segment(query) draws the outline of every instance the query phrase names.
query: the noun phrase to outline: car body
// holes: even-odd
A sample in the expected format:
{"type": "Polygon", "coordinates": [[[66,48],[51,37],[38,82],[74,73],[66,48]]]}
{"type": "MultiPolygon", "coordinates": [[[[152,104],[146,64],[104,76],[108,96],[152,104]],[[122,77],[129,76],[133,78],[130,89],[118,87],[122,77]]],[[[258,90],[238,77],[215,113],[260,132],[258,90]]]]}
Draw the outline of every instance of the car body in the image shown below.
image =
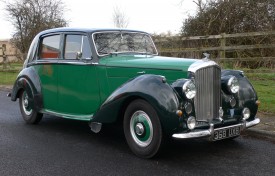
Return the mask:
{"type": "Polygon", "coordinates": [[[259,103],[255,90],[242,71],[230,70],[222,70],[217,63],[207,58],[201,59],[176,58],[158,56],[157,50],[149,34],[141,31],[116,29],[99,29],[57,28],[40,32],[34,39],[29,50],[23,69],[19,74],[11,92],[11,100],[15,101],[19,97],[19,105],[23,118],[27,123],[36,124],[41,120],[43,114],[49,114],[65,118],[87,121],[94,132],[100,132],[102,124],[118,122],[122,123],[126,140],[132,151],[138,156],[145,158],[153,157],[159,150],[166,137],[181,139],[198,138],[203,137],[212,140],[232,139],[240,135],[240,132],[261,122],[256,116],[259,103]]]}

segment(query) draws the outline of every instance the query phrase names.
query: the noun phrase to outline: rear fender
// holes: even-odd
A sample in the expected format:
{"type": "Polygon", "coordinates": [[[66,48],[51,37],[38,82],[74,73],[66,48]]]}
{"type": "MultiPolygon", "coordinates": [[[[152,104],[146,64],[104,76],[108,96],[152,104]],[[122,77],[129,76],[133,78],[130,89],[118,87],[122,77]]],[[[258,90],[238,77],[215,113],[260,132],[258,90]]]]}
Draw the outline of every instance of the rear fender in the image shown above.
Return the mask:
{"type": "Polygon", "coordinates": [[[34,109],[37,111],[41,110],[43,106],[43,103],[41,91],[41,87],[40,80],[37,74],[33,68],[29,67],[24,69],[19,73],[19,74],[14,84],[11,95],[11,99],[12,101],[16,101],[19,96],[21,91],[24,90],[26,91],[29,97],[29,100],[34,109]]]}

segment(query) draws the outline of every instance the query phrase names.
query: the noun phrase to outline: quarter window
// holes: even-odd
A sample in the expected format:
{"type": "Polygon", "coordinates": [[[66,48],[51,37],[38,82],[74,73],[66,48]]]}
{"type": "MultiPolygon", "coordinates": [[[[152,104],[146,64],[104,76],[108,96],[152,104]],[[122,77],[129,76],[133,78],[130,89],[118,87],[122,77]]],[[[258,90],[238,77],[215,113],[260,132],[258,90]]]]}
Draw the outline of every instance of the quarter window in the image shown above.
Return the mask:
{"type": "Polygon", "coordinates": [[[60,58],[60,35],[52,35],[54,36],[50,36],[43,38],[41,47],[42,45],[40,56],[41,59],[55,59],[60,58]]]}
{"type": "Polygon", "coordinates": [[[87,36],[79,35],[66,35],[65,52],[65,56],[64,54],[65,59],[76,59],[91,58],[92,55],[90,45],[89,46],[89,41],[87,36]]]}

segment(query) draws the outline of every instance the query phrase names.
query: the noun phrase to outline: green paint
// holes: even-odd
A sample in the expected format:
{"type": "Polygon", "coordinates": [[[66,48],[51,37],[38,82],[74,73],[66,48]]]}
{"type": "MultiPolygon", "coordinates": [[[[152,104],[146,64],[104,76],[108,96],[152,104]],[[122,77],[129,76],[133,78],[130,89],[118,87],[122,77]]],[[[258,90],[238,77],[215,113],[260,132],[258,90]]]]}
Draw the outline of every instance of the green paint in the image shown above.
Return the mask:
{"type": "Polygon", "coordinates": [[[108,90],[106,87],[104,91],[108,91],[108,92],[101,93],[102,97],[100,97],[104,100],[116,89],[123,84],[129,80],[140,75],[144,74],[148,74],[161,75],[166,77],[168,83],[171,83],[178,79],[187,78],[188,70],[189,66],[197,60],[191,59],[174,58],[170,57],[153,56],[149,56],[137,55],[138,56],[130,55],[117,55],[106,57],[99,60],[99,65],[106,67],[104,69],[100,68],[100,75],[105,77],[100,77],[101,81],[99,82],[104,82],[105,85],[100,87],[109,86],[108,90]],[[105,81],[108,76],[108,82],[105,81]]]}
{"type": "Polygon", "coordinates": [[[136,56],[132,55],[118,55],[101,58],[98,65],[86,64],[80,60],[73,60],[68,63],[61,59],[59,62],[36,65],[34,67],[40,78],[42,89],[44,109],[45,112],[72,119],[91,119],[91,114],[94,114],[98,110],[100,106],[109,96],[113,91],[131,79],[143,74],[152,74],[165,76],[169,83],[181,78],[187,78],[187,68],[197,60],[153,56],[146,56],[140,55],[136,56]]]}
{"type": "Polygon", "coordinates": [[[141,137],[137,136],[141,141],[147,141],[148,140],[151,133],[149,124],[145,117],[143,117],[142,115],[137,118],[139,118],[139,122],[140,122],[144,125],[145,129],[145,136],[141,137]]]}
{"type": "Polygon", "coordinates": [[[100,99],[99,92],[98,80],[95,66],[91,65],[58,64],[54,63],[56,64],[38,65],[34,66],[40,77],[42,88],[43,99],[44,109],[50,112],[54,112],[64,114],[66,115],[61,115],[70,118],[77,116],[81,117],[90,116],[99,108],[100,99]]]}
{"type": "Polygon", "coordinates": [[[95,66],[91,65],[76,65],[66,64],[64,65],[59,65],[59,72],[58,77],[59,75],[58,82],[59,82],[58,89],[58,112],[64,112],[62,113],[85,115],[94,113],[99,107],[99,100],[100,102],[98,80],[96,72],[95,66]]]}
{"type": "Polygon", "coordinates": [[[58,93],[57,95],[58,87],[58,70],[59,66],[56,64],[48,64],[46,65],[37,65],[33,66],[36,71],[38,74],[39,75],[42,88],[43,100],[44,107],[53,111],[58,111],[58,93]]]}

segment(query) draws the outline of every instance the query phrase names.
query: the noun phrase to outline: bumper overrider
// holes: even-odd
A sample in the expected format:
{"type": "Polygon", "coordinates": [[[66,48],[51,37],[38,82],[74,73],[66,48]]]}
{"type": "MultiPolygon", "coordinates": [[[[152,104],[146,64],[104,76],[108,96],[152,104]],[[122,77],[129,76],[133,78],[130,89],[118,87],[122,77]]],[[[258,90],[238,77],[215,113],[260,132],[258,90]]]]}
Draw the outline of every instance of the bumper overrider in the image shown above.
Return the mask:
{"type": "Polygon", "coordinates": [[[240,133],[240,132],[245,130],[260,123],[260,119],[258,118],[253,119],[255,120],[249,121],[243,120],[242,122],[237,124],[219,128],[214,128],[214,124],[212,123],[210,123],[210,125],[209,129],[205,130],[196,130],[188,132],[178,133],[173,134],[172,137],[178,139],[183,139],[200,138],[209,137],[210,140],[218,140],[220,139],[216,139],[214,135],[215,133],[216,132],[225,130],[230,129],[235,129],[233,128],[239,129],[241,130],[231,136],[228,136],[224,138],[221,139],[224,139],[230,137],[238,136],[240,133]]]}

